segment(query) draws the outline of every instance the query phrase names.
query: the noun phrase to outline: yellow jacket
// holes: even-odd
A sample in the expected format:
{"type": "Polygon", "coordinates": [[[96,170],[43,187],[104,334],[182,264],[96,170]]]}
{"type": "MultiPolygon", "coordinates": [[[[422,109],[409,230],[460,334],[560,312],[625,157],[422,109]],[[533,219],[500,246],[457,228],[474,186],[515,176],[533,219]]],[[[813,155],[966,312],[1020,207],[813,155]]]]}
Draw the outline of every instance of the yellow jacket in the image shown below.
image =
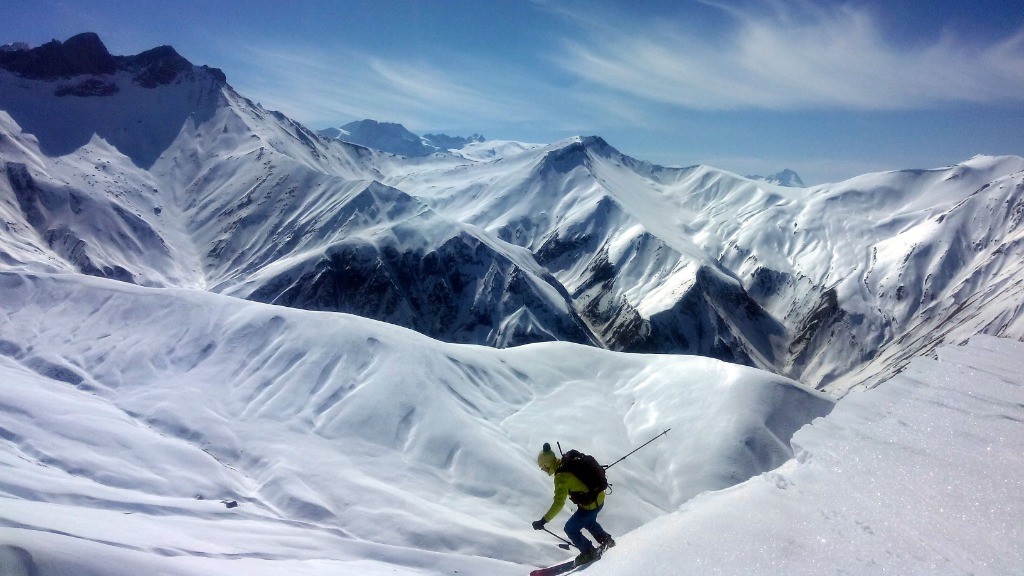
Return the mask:
{"type": "MultiPolygon", "coordinates": [[[[547,522],[551,521],[563,507],[567,498],[571,492],[588,492],[588,487],[573,474],[569,472],[557,472],[554,476],[554,495],[552,505],[542,518],[547,522]]],[[[604,504],[605,496],[605,492],[601,491],[593,503],[586,505],[579,505],[580,508],[586,510],[592,510],[604,504]]]]}

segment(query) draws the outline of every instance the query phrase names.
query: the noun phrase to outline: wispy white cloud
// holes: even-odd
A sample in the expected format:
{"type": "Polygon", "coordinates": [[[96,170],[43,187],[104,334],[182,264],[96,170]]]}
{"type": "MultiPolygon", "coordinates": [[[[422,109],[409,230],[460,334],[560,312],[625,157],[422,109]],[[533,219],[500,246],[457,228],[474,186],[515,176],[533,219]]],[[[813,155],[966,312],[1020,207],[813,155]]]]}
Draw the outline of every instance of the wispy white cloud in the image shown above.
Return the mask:
{"type": "Polygon", "coordinates": [[[684,28],[677,23],[631,21],[606,15],[571,16],[586,32],[583,39],[565,40],[565,50],[554,58],[560,67],[598,86],[649,100],[701,110],[722,110],[751,108],[783,110],[823,108],[896,110],[928,107],[943,103],[1020,102],[1024,99],[1024,30],[1009,38],[997,39],[983,45],[966,43],[949,33],[927,45],[902,46],[888,39],[870,13],[847,5],[821,7],[810,2],[773,2],[756,11],[719,6],[733,24],[725,30],[684,28]]]}
{"type": "Polygon", "coordinates": [[[506,121],[531,117],[533,105],[519,91],[508,88],[510,83],[524,84],[525,80],[514,78],[514,73],[468,58],[447,56],[434,61],[389,59],[352,50],[329,50],[324,46],[248,46],[249,54],[239,81],[246,93],[258,94],[263,105],[282,111],[304,122],[315,126],[326,125],[348,119],[370,118],[402,122],[412,129],[459,125],[491,125],[495,117],[506,121]]]}

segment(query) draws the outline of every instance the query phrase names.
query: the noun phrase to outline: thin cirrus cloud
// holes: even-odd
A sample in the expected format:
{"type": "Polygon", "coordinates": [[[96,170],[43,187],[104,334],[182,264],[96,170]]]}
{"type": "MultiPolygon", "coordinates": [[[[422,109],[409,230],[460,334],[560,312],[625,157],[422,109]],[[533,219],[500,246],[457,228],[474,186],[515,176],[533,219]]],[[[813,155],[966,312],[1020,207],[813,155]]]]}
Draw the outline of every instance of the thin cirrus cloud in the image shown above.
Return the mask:
{"type": "Polygon", "coordinates": [[[573,19],[588,32],[585,38],[598,41],[565,41],[565,49],[555,61],[561,68],[593,84],[641,98],[701,110],[749,109],[788,110],[811,109],[892,110],[925,108],[948,103],[1020,102],[1024,96],[1024,29],[1010,37],[983,44],[967,44],[948,33],[926,45],[901,46],[887,39],[870,13],[847,6],[817,8],[805,3],[798,12],[775,2],[773,11],[758,13],[725,8],[732,25],[714,34],[705,30],[685,29],[677,24],[649,23],[611,26],[592,17],[573,19]]]}
{"type": "Polygon", "coordinates": [[[310,125],[331,125],[342,119],[369,118],[400,121],[414,128],[464,124],[476,118],[499,116],[510,120],[527,115],[530,104],[513,93],[493,89],[493,81],[508,82],[508,75],[496,79],[489,76],[486,66],[464,60],[446,68],[424,60],[410,61],[384,58],[352,50],[328,51],[297,47],[267,46],[251,46],[246,62],[256,62],[256,69],[248,70],[239,82],[239,88],[259,95],[263,104],[280,109],[310,125]]]}

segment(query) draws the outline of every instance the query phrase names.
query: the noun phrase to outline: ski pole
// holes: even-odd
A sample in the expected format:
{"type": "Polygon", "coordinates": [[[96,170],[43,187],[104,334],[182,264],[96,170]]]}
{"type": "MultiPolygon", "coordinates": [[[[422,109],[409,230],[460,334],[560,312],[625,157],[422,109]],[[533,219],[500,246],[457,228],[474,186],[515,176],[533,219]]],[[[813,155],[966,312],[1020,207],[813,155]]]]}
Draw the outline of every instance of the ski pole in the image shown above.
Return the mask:
{"type": "Polygon", "coordinates": [[[550,534],[565,543],[557,545],[562,549],[569,550],[571,546],[575,546],[563,538],[552,532],[546,528],[544,528],[544,531],[550,534]]]}
{"type": "Polygon", "coordinates": [[[649,440],[640,446],[619,459],[612,463],[604,467],[606,470],[625,459],[634,453],[638,451],[660,437],[665,435],[672,429],[669,428],[649,440]]]}

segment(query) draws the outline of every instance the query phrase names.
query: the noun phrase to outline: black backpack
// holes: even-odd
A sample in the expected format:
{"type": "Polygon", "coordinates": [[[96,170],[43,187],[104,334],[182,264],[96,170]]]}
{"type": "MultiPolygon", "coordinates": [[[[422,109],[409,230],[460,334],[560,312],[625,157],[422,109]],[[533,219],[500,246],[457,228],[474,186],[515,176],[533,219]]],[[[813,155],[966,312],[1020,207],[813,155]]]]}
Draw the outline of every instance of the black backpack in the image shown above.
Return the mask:
{"type": "Polygon", "coordinates": [[[595,502],[599,493],[609,488],[604,467],[600,465],[594,457],[573,449],[565,453],[556,472],[568,472],[574,475],[589,489],[585,492],[569,492],[569,499],[577,505],[588,505],[595,502]]]}

